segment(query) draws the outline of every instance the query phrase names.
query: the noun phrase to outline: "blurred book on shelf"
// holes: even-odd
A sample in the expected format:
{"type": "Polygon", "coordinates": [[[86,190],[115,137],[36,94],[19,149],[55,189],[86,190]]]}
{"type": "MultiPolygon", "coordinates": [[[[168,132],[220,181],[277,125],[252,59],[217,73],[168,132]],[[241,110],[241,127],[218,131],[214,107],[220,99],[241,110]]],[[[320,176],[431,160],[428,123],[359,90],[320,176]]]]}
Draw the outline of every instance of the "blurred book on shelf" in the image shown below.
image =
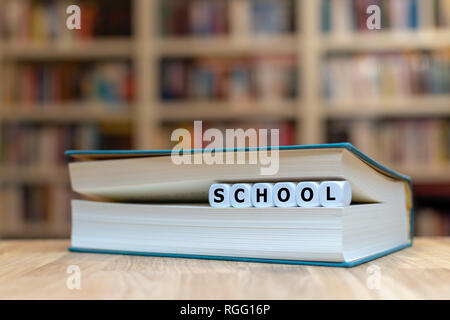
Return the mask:
{"type": "MultiPolygon", "coordinates": [[[[418,28],[419,21],[419,3],[421,0],[332,0],[322,0],[321,10],[322,20],[322,30],[325,32],[350,32],[373,31],[367,28],[368,9],[370,5],[377,5],[380,9],[381,25],[381,29],[386,30],[414,30],[418,28]]],[[[374,13],[372,10],[370,14],[374,13]]]]}
{"type": "Polygon", "coordinates": [[[5,211],[0,216],[0,232],[6,236],[11,237],[38,237],[42,236],[65,237],[69,234],[70,228],[70,202],[74,196],[69,186],[64,184],[58,185],[47,185],[38,183],[31,185],[21,185],[23,186],[11,185],[0,189],[0,200],[5,211]]]}
{"type": "MultiPolygon", "coordinates": [[[[159,34],[164,37],[176,36],[180,37],[187,36],[212,36],[229,35],[231,14],[230,1],[222,0],[169,0],[167,1],[161,1],[159,5],[159,34]]],[[[296,2],[293,0],[244,0],[242,9],[249,12],[239,12],[240,15],[248,17],[250,20],[247,31],[255,35],[263,35],[286,34],[295,32],[296,28],[295,9],[296,2]]]]}
{"type": "Polygon", "coordinates": [[[367,20],[368,16],[374,14],[374,10],[367,14],[367,8],[371,5],[375,5],[380,8],[381,28],[382,32],[391,31],[418,31],[421,26],[428,28],[450,28],[450,0],[345,0],[322,0],[321,5],[321,11],[322,21],[321,28],[323,32],[343,33],[356,32],[376,32],[380,30],[370,30],[367,26],[367,20]]]}
{"type": "Polygon", "coordinates": [[[129,124],[110,124],[106,123],[97,125],[87,124],[78,125],[40,124],[6,124],[2,126],[0,158],[2,182],[0,190],[0,201],[2,205],[2,211],[0,215],[0,233],[5,237],[68,237],[70,229],[70,200],[74,197],[68,184],[68,175],[64,153],[67,149],[130,149],[132,144],[131,137],[131,128],[129,124]]]}
{"type": "Polygon", "coordinates": [[[414,185],[415,205],[415,234],[422,236],[441,236],[450,235],[450,215],[449,204],[450,194],[448,186],[446,182],[428,185],[414,185]]]}
{"type": "Polygon", "coordinates": [[[161,60],[160,69],[160,95],[161,99],[166,101],[179,100],[266,100],[295,99],[298,95],[296,57],[292,55],[265,55],[263,56],[214,57],[178,58],[165,58],[161,60]]]}
{"type": "Polygon", "coordinates": [[[450,121],[443,119],[403,119],[399,120],[370,121],[364,120],[331,121],[328,132],[328,139],[330,142],[349,141],[366,153],[381,162],[392,166],[406,173],[415,172],[420,170],[425,173],[426,170],[443,171],[450,167],[450,121]]]}
{"type": "Polygon", "coordinates": [[[6,108],[28,108],[36,107],[41,108],[63,102],[104,103],[105,108],[117,109],[116,104],[132,102],[134,93],[134,79],[130,63],[123,61],[102,61],[94,62],[79,61],[47,62],[25,62],[17,61],[5,63],[3,75],[3,97],[6,108]]]}
{"type": "Polygon", "coordinates": [[[47,168],[65,167],[65,160],[64,151],[71,149],[91,150],[94,149],[127,149],[131,148],[131,132],[129,124],[121,124],[79,125],[19,124],[7,124],[2,127],[0,163],[9,168],[28,166],[26,167],[47,168]]]}
{"type": "Polygon", "coordinates": [[[119,37],[131,36],[131,1],[111,0],[81,0],[76,2],[65,0],[3,0],[0,4],[1,37],[7,41],[19,42],[28,44],[32,43],[41,44],[55,41],[78,40],[86,40],[94,38],[119,37]],[[72,4],[77,4],[81,10],[81,29],[73,31],[61,26],[65,26],[68,15],[65,10],[72,4]]]}
{"type": "Polygon", "coordinates": [[[450,210],[437,209],[429,207],[420,208],[416,211],[415,216],[415,235],[420,236],[444,236],[450,234],[450,210]]]}
{"type": "Polygon", "coordinates": [[[433,51],[391,52],[354,54],[330,53],[325,59],[323,65],[323,95],[332,102],[341,101],[347,102],[356,99],[364,99],[368,101],[375,99],[413,97],[420,95],[450,95],[450,49],[433,51]]]}
{"type": "Polygon", "coordinates": [[[188,35],[195,36],[202,36],[227,34],[229,30],[229,26],[228,1],[224,0],[170,0],[166,1],[160,1],[159,6],[159,34],[162,36],[184,36],[188,35]]]}
{"type": "MultiPolygon", "coordinates": [[[[287,121],[265,121],[253,122],[246,120],[240,121],[208,121],[202,123],[202,137],[206,130],[213,128],[218,130],[222,133],[223,137],[227,137],[226,130],[241,130],[248,136],[254,135],[258,142],[258,146],[264,146],[271,145],[276,146],[291,145],[295,145],[296,133],[297,128],[294,123],[287,121]],[[258,134],[258,130],[267,128],[267,141],[260,140],[258,134]],[[279,142],[271,141],[271,130],[278,129],[279,131],[279,142]]],[[[188,149],[194,148],[194,124],[191,122],[179,122],[177,123],[166,124],[164,127],[166,140],[171,143],[167,145],[166,149],[170,149],[180,142],[178,141],[171,141],[171,135],[174,130],[178,128],[183,128],[190,131],[191,141],[181,141],[184,147],[188,149]]],[[[202,144],[201,148],[207,148],[212,141],[202,140],[202,144]]],[[[242,147],[256,147],[249,144],[249,139],[246,138],[242,147]]],[[[223,141],[225,147],[225,141],[223,141]]]]}
{"type": "Polygon", "coordinates": [[[291,0],[250,0],[251,32],[256,35],[285,34],[296,32],[296,21],[295,16],[296,2],[291,0]]]}
{"type": "Polygon", "coordinates": [[[436,24],[437,27],[444,28],[450,28],[450,0],[434,0],[434,13],[436,24]]]}

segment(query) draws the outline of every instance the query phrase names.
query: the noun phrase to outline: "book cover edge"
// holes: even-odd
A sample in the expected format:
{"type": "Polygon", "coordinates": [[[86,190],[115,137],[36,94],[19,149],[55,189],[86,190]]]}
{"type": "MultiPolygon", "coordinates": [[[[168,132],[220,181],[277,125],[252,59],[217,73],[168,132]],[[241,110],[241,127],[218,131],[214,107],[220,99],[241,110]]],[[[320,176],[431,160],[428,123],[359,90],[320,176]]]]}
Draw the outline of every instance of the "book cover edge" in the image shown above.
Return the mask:
{"type": "MultiPolygon", "coordinates": [[[[273,147],[255,147],[214,149],[195,149],[183,150],[181,151],[189,153],[218,151],[225,152],[252,151],[279,149],[280,150],[290,150],[313,149],[340,148],[345,148],[363,160],[377,168],[399,179],[410,181],[410,177],[406,176],[386,167],[368,156],[359,150],[350,143],[346,142],[341,143],[320,144],[314,145],[297,145],[273,147]]],[[[82,156],[109,155],[140,155],[171,154],[172,150],[68,150],[64,152],[67,157],[82,156]]]]}
{"type": "Polygon", "coordinates": [[[372,255],[350,262],[332,262],[312,261],[294,260],[272,259],[258,258],[242,257],[222,256],[200,255],[186,254],[164,253],[129,251],[98,249],[90,249],[74,247],[70,247],[67,249],[71,252],[83,253],[112,254],[143,256],[164,257],[176,258],[199,259],[246,262],[269,263],[283,264],[300,265],[322,266],[333,267],[354,267],[359,265],[365,263],[411,246],[411,243],[407,243],[372,255]]]}

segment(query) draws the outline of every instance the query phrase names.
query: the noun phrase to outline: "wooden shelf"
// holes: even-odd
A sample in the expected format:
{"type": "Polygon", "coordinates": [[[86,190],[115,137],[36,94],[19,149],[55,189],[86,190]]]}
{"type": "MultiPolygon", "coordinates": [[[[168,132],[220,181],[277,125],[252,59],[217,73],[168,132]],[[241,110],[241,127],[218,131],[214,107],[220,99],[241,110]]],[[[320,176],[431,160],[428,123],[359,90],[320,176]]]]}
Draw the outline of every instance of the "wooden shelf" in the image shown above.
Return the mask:
{"type": "Polygon", "coordinates": [[[262,37],[242,38],[233,38],[228,36],[212,37],[184,37],[161,39],[157,40],[153,48],[158,55],[181,56],[198,55],[215,54],[219,55],[242,54],[242,53],[257,54],[261,52],[268,53],[296,53],[298,50],[299,37],[287,35],[285,36],[262,37]]]}
{"type": "Polygon", "coordinates": [[[294,101],[283,101],[281,102],[266,102],[262,103],[254,102],[186,102],[166,103],[160,104],[158,113],[159,117],[162,121],[175,121],[200,120],[243,120],[247,121],[270,120],[295,120],[297,116],[298,102],[294,101]]]}
{"type": "Polygon", "coordinates": [[[87,40],[83,42],[79,41],[57,42],[38,44],[30,44],[18,42],[7,42],[2,44],[2,54],[4,58],[14,59],[39,60],[67,58],[85,59],[106,57],[119,58],[125,58],[130,57],[133,53],[133,41],[128,38],[117,38],[113,39],[103,39],[87,40]]]}
{"type": "Polygon", "coordinates": [[[113,109],[112,105],[105,106],[101,104],[64,103],[60,105],[55,104],[49,105],[46,104],[45,107],[37,106],[9,106],[4,108],[0,113],[0,120],[11,122],[45,122],[49,121],[54,122],[89,122],[93,121],[112,122],[126,122],[131,121],[132,115],[131,111],[134,106],[126,105],[118,105],[113,107],[118,111],[107,109],[113,109]]]}
{"type": "Polygon", "coordinates": [[[320,46],[321,50],[331,51],[334,50],[356,51],[361,50],[381,51],[392,50],[404,50],[437,49],[450,47],[450,31],[446,30],[439,30],[435,31],[403,31],[367,32],[355,33],[348,35],[330,34],[321,36],[320,46]]]}
{"type": "Polygon", "coordinates": [[[323,108],[322,116],[328,118],[360,118],[383,117],[427,117],[450,116],[450,95],[440,95],[438,96],[422,96],[399,98],[365,101],[354,100],[350,101],[330,102],[326,101],[322,102],[323,108]]]}

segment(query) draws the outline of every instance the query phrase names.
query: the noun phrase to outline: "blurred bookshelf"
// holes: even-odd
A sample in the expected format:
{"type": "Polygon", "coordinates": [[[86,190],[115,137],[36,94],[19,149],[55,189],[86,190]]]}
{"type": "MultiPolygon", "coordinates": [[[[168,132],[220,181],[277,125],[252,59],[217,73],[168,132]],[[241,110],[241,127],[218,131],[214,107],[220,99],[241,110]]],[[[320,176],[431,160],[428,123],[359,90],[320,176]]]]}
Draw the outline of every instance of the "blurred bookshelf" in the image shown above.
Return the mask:
{"type": "Polygon", "coordinates": [[[450,234],[448,202],[450,185],[450,0],[406,0],[396,1],[374,0],[142,0],[77,0],[82,10],[82,29],[74,32],[57,26],[65,26],[65,9],[71,2],[63,0],[5,0],[0,3],[1,34],[0,49],[0,201],[6,205],[0,217],[0,237],[67,237],[70,228],[68,174],[62,152],[66,149],[170,149],[170,132],[177,127],[192,128],[193,120],[204,120],[204,128],[280,128],[280,144],[314,144],[339,141],[349,141],[376,160],[412,177],[418,195],[416,201],[420,234],[450,234]],[[382,30],[366,30],[364,8],[375,3],[382,8],[382,30]],[[439,190],[437,198],[425,190],[439,190]]]}

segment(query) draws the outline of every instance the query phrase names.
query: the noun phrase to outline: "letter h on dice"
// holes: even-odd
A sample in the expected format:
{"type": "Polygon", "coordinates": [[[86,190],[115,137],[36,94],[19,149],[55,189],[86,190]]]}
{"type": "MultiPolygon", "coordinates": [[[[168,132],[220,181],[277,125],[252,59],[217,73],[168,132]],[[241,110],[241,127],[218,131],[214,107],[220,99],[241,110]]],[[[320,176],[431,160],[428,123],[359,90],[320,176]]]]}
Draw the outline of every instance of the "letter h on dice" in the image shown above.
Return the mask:
{"type": "Polygon", "coordinates": [[[252,188],[251,191],[251,201],[253,206],[259,208],[268,207],[272,207],[274,206],[273,201],[273,185],[270,183],[255,183],[252,188]]]}

